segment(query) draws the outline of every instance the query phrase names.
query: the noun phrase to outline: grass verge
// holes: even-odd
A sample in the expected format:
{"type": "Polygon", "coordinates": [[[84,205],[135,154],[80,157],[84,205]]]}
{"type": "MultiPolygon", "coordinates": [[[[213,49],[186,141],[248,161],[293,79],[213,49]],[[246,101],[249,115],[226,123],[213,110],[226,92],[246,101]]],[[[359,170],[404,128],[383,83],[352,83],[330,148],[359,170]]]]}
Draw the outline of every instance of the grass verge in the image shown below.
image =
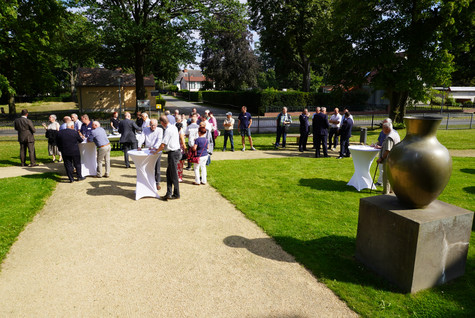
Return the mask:
{"type": "MultiPolygon", "coordinates": [[[[368,189],[358,192],[352,187],[345,185],[354,172],[351,160],[341,160],[323,159],[316,162],[314,158],[287,158],[238,161],[214,161],[209,168],[209,181],[219,192],[274,239],[287,251],[346,302],[350,307],[363,316],[377,317],[432,317],[475,316],[475,237],[472,233],[466,271],[464,276],[442,286],[423,291],[413,295],[400,293],[395,287],[368,270],[354,259],[355,244],[358,216],[359,199],[370,195],[368,189]]],[[[473,181],[475,158],[453,158],[453,172],[450,182],[439,199],[470,210],[475,210],[475,201],[473,181]]]]}
{"type": "Polygon", "coordinates": [[[31,175],[20,177],[0,179],[0,264],[8,252],[11,245],[15,242],[17,237],[24,228],[43,207],[47,198],[51,195],[57,184],[58,176],[52,173],[47,173],[43,174],[31,175]]]}

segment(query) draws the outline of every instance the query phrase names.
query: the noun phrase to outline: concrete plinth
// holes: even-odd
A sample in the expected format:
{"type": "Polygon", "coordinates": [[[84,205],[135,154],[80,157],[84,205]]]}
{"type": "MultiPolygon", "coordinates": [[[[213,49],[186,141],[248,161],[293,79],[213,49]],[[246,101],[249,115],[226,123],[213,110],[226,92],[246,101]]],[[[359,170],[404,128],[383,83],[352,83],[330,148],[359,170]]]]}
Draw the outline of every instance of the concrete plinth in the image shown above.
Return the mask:
{"type": "Polygon", "coordinates": [[[356,258],[364,264],[400,287],[403,291],[412,293],[441,284],[458,277],[464,274],[474,212],[436,200],[424,209],[406,209],[394,195],[381,195],[361,199],[360,203],[356,247],[356,258]]]}

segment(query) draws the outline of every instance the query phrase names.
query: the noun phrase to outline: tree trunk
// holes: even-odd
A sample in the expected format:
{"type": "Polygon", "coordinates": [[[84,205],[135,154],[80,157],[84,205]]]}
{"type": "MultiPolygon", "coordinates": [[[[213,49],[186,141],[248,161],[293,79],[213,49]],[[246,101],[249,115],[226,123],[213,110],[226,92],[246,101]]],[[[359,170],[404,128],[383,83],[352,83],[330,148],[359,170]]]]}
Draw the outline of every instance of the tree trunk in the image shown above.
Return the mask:
{"type": "MultiPolygon", "coordinates": [[[[146,98],[146,92],[144,84],[144,73],[145,53],[145,49],[143,46],[139,45],[135,47],[135,68],[136,90],[136,99],[138,100],[142,100],[146,98]]],[[[138,110],[138,104],[136,101],[136,113],[138,110]]]]}
{"type": "Polygon", "coordinates": [[[302,56],[302,64],[303,72],[302,91],[307,92],[311,91],[310,90],[310,84],[311,80],[310,71],[310,63],[309,59],[305,56],[302,56]]]}
{"type": "Polygon", "coordinates": [[[391,90],[389,96],[390,96],[389,113],[389,117],[392,119],[394,123],[403,123],[403,119],[406,113],[406,107],[409,94],[409,92],[407,91],[400,92],[394,91],[391,90]]]}
{"type": "Polygon", "coordinates": [[[76,103],[78,102],[77,98],[76,89],[75,83],[77,78],[77,74],[72,68],[70,75],[70,88],[72,101],[76,103]]]}
{"type": "Polygon", "coordinates": [[[14,94],[10,93],[8,93],[8,99],[9,117],[12,119],[16,117],[16,111],[15,98],[14,94]]]}

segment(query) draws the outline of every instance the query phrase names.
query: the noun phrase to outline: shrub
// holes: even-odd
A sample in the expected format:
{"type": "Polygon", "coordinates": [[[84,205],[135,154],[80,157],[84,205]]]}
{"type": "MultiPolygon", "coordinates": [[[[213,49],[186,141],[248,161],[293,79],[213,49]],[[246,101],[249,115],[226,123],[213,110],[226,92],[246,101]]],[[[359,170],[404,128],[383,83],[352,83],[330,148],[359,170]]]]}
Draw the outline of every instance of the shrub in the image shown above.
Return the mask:
{"type": "Polygon", "coordinates": [[[473,102],[471,101],[466,101],[463,103],[463,107],[472,107],[473,106],[473,102]]]}
{"type": "Polygon", "coordinates": [[[435,96],[437,97],[432,97],[431,102],[432,105],[441,105],[442,103],[442,98],[440,97],[435,96]]]}

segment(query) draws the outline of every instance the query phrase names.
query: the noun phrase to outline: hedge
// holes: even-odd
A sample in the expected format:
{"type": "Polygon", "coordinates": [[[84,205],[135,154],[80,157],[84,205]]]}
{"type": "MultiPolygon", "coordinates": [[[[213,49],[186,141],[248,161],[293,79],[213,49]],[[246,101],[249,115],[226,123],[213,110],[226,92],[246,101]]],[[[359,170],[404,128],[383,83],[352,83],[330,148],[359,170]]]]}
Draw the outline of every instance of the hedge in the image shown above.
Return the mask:
{"type": "Polygon", "coordinates": [[[341,93],[341,92],[324,93],[291,91],[285,92],[273,90],[265,90],[261,91],[202,91],[202,97],[203,101],[212,104],[217,104],[229,106],[233,106],[239,108],[244,105],[247,106],[249,112],[256,114],[262,115],[271,107],[300,107],[298,108],[321,106],[332,107],[340,105],[350,106],[354,110],[363,109],[368,98],[368,92],[361,90],[341,93]]]}

